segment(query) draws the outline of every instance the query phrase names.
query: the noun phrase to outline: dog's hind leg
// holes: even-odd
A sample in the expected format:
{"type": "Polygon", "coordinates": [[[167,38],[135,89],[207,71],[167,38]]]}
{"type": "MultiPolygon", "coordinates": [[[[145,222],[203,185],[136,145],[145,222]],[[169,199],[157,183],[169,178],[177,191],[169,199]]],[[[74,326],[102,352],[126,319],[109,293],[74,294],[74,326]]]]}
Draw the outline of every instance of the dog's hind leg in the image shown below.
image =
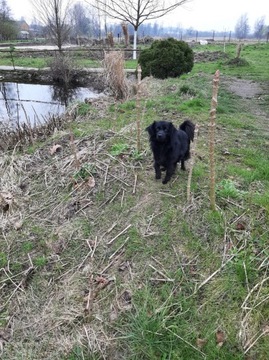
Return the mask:
{"type": "Polygon", "coordinates": [[[181,169],[185,171],[186,170],[184,160],[181,160],[181,169]]]}

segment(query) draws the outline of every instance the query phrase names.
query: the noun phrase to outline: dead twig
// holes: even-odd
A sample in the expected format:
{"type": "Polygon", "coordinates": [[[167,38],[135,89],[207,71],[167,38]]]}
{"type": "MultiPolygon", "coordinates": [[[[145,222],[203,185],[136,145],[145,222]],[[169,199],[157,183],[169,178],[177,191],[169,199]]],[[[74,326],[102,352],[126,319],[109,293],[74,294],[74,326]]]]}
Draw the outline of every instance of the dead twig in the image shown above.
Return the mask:
{"type": "Polygon", "coordinates": [[[133,192],[131,193],[135,194],[136,192],[137,179],[138,177],[136,173],[135,175],[134,184],[133,188],[133,192]]]}
{"type": "Polygon", "coordinates": [[[192,348],[198,352],[205,358],[206,358],[206,354],[204,353],[199,349],[185,339],[180,336],[172,331],[172,330],[168,328],[170,327],[164,327],[165,329],[171,333],[176,337],[185,343],[192,348]]]}
{"type": "Polygon", "coordinates": [[[206,279],[195,289],[193,294],[197,293],[201,288],[205,285],[221,271],[231,260],[236,257],[243,248],[245,248],[245,244],[241,246],[237,253],[233,254],[225,263],[222,263],[222,265],[206,279]]]}
{"type": "Polygon", "coordinates": [[[166,281],[174,282],[175,280],[170,278],[165,274],[161,271],[155,268],[153,265],[149,264],[149,268],[150,267],[165,279],[166,279],[166,281]]]}
{"type": "Polygon", "coordinates": [[[129,239],[129,237],[127,237],[125,241],[124,241],[122,245],[120,245],[120,246],[113,254],[109,256],[109,259],[111,259],[122,249],[129,239]]]}
{"type": "Polygon", "coordinates": [[[113,243],[116,239],[127,231],[132,225],[130,224],[118,234],[107,243],[107,245],[109,245],[113,243]]]}
{"type": "Polygon", "coordinates": [[[267,326],[257,337],[257,334],[253,337],[252,338],[248,343],[250,343],[250,345],[247,344],[248,346],[244,352],[245,355],[256,343],[257,343],[260,338],[264,336],[269,334],[269,327],[267,326]]]}
{"type": "Polygon", "coordinates": [[[174,279],[164,278],[151,278],[148,280],[155,282],[172,282],[176,281],[174,279]]]}

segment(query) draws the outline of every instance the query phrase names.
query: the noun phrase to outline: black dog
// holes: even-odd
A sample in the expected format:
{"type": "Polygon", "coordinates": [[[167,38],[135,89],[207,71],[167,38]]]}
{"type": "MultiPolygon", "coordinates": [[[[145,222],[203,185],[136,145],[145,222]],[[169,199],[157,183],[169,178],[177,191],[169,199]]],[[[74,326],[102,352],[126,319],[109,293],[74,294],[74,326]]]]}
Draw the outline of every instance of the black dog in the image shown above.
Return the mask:
{"type": "Polygon", "coordinates": [[[165,184],[170,180],[176,169],[177,163],[181,161],[181,169],[185,171],[185,166],[184,161],[190,158],[190,141],[193,141],[195,125],[190,121],[186,119],[180,126],[178,131],[171,122],[163,121],[153,122],[146,130],[149,134],[149,138],[154,158],[154,166],[157,180],[161,178],[161,170],[166,170],[166,174],[162,183],[165,184]]]}

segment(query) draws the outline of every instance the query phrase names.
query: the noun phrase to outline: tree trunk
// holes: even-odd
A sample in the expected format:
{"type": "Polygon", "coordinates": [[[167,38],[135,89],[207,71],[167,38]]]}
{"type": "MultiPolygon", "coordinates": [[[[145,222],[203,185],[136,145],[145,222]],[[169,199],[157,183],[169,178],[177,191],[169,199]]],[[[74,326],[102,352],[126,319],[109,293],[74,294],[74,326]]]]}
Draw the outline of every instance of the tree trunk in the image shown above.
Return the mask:
{"type": "Polygon", "coordinates": [[[133,46],[133,60],[136,60],[137,58],[137,29],[134,29],[134,33],[133,46]]]}

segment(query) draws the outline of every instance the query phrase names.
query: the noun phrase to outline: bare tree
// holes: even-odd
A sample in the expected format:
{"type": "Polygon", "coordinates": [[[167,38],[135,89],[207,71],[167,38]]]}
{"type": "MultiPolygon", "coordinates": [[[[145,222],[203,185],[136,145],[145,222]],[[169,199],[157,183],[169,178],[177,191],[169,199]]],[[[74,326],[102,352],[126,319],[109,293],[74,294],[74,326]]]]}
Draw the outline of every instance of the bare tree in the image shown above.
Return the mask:
{"type": "Polygon", "coordinates": [[[36,18],[47,28],[48,33],[52,40],[61,52],[63,44],[67,41],[70,30],[68,23],[68,9],[70,6],[70,1],[66,2],[63,0],[31,0],[35,13],[36,18]]]}
{"type": "Polygon", "coordinates": [[[0,39],[6,40],[15,39],[18,34],[19,30],[15,21],[11,19],[11,11],[6,1],[7,0],[0,0],[0,39]]]}
{"type": "Polygon", "coordinates": [[[8,5],[7,6],[7,1],[5,0],[1,0],[0,3],[0,20],[2,21],[9,20],[11,17],[11,11],[8,5]]]}
{"type": "Polygon", "coordinates": [[[264,36],[266,31],[265,20],[265,16],[262,17],[257,19],[254,26],[254,36],[259,40],[264,36]]]}
{"type": "Polygon", "coordinates": [[[76,2],[71,8],[69,12],[70,16],[70,21],[72,29],[71,31],[73,36],[98,36],[99,26],[99,21],[97,12],[96,8],[90,6],[86,6],[81,2],[76,2]]]}
{"type": "Polygon", "coordinates": [[[122,22],[126,22],[133,26],[134,30],[133,58],[136,59],[137,39],[137,32],[140,25],[144,22],[150,20],[156,19],[162,17],[176,9],[178,7],[192,0],[182,0],[178,1],[174,0],[96,0],[92,5],[96,7],[106,15],[122,22]]]}
{"type": "Polygon", "coordinates": [[[81,2],[76,2],[73,6],[70,11],[71,20],[72,28],[73,32],[76,36],[87,35],[90,33],[90,23],[89,19],[86,14],[87,14],[87,9],[83,6],[81,2]]]}
{"type": "Polygon", "coordinates": [[[246,13],[242,15],[241,15],[236,24],[235,29],[235,33],[238,39],[242,39],[246,38],[249,33],[250,29],[248,17],[246,13]]]}

